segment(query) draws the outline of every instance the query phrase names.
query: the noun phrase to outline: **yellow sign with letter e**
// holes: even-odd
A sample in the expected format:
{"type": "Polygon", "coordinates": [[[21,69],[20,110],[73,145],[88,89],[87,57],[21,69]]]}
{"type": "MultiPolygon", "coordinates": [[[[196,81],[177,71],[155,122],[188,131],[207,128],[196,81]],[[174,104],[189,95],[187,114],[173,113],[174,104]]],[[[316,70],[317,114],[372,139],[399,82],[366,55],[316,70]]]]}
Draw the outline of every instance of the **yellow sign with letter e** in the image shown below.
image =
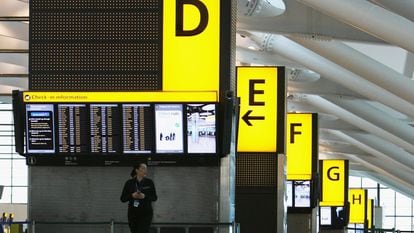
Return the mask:
{"type": "Polygon", "coordinates": [[[284,137],[285,99],[284,70],[280,67],[237,67],[237,95],[240,99],[239,108],[237,152],[280,152],[284,153],[284,137]]]}

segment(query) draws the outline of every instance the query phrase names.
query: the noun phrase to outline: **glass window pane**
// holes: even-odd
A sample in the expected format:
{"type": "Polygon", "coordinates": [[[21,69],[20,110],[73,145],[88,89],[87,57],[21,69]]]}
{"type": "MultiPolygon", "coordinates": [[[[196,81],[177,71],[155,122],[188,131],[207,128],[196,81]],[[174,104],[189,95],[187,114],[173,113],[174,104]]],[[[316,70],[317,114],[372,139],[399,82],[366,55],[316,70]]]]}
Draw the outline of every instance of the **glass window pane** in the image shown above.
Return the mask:
{"type": "Polygon", "coordinates": [[[10,154],[14,152],[14,147],[2,145],[0,145],[0,158],[5,157],[4,154],[8,154],[8,158],[12,157],[11,156],[10,154]]]}
{"type": "Polygon", "coordinates": [[[0,160],[0,185],[10,186],[11,184],[11,161],[9,160],[0,160]]]}
{"type": "Polygon", "coordinates": [[[367,188],[376,188],[377,186],[377,182],[373,181],[372,179],[366,178],[362,178],[362,187],[367,188]]]}
{"type": "Polygon", "coordinates": [[[12,190],[12,203],[27,203],[28,197],[28,191],[27,187],[13,187],[12,190]]]}
{"type": "Polygon", "coordinates": [[[381,189],[380,194],[381,201],[381,205],[383,208],[383,213],[384,219],[383,224],[383,228],[394,228],[395,226],[395,199],[395,191],[394,191],[390,189],[381,189]]]}
{"type": "Polygon", "coordinates": [[[349,187],[352,188],[360,188],[361,186],[361,177],[350,176],[349,179],[349,187]]]}
{"type": "Polygon", "coordinates": [[[396,220],[396,229],[402,231],[411,231],[411,217],[397,217],[396,220]]]}
{"type": "Polygon", "coordinates": [[[11,203],[11,188],[9,187],[4,187],[2,198],[0,199],[0,203],[11,203]]]}
{"type": "Polygon", "coordinates": [[[411,224],[411,231],[414,231],[414,217],[412,217],[411,220],[412,221],[411,224]]]}
{"type": "Polygon", "coordinates": [[[385,215],[395,215],[394,211],[395,191],[394,191],[391,189],[381,189],[380,192],[380,202],[382,207],[383,205],[384,211],[389,208],[389,211],[388,212],[384,212],[385,215]]]}
{"type": "Polygon", "coordinates": [[[8,145],[10,146],[14,144],[14,141],[12,136],[0,136],[0,145],[8,145]]]}
{"type": "Polygon", "coordinates": [[[12,133],[14,129],[13,125],[9,124],[0,124],[0,132],[7,132],[12,133]]]}
{"type": "Polygon", "coordinates": [[[368,198],[370,199],[374,199],[375,204],[376,203],[377,197],[377,189],[368,189],[368,198]]]}
{"type": "MultiPolygon", "coordinates": [[[[411,199],[399,193],[396,193],[396,215],[401,216],[411,216],[411,199]]],[[[410,220],[409,218],[406,219],[410,220]]]]}
{"type": "Polygon", "coordinates": [[[28,184],[28,169],[25,160],[13,160],[12,165],[13,165],[12,176],[12,185],[15,186],[27,186],[28,184]]]}
{"type": "Polygon", "coordinates": [[[394,224],[395,217],[393,217],[385,216],[383,219],[383,228],[386,229],[391,229],[395,227],[395,222],[394,224]]]}
{"type": "Polygon", "coordinates": [[[4,131],[0,130],[0,136],[13,136],[14,138],[13,133],[14,132],[8,131],[4,131]]]}
{"type": "Polygon", "coordinates": [[[16,153],[13,153],[12,156],[13,159],[21,159],[25,160],[25,157],[16,153]]]}
{"type": "Polygon", "coordinates": [[[13,118],[12,111],[0,111],[0,124],[12,124],[13,122],[13,118]]]}
{"type": "MultiPolygon", "coordinates": [[[[3,109],[7,110],[11,110],[12,108],[12,104],[0,104],[0,109],[3,110],[3,109]]],[[[11,101],[11,97],[10,95],[10,99],[11,101]]]]}

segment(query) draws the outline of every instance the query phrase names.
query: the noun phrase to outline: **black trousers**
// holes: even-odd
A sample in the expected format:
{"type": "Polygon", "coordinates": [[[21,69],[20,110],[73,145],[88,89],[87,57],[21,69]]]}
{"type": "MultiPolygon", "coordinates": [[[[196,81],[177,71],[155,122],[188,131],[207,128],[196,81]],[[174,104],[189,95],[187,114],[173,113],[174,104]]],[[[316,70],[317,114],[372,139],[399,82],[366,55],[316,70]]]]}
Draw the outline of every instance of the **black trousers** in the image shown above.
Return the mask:
{"type": "Polygon", "coordinates": [[[144,208],[128,207],[128,222],[131,233],[149,233],[150,228],[153,216],[153,212],[152,208],[144,208]]]}

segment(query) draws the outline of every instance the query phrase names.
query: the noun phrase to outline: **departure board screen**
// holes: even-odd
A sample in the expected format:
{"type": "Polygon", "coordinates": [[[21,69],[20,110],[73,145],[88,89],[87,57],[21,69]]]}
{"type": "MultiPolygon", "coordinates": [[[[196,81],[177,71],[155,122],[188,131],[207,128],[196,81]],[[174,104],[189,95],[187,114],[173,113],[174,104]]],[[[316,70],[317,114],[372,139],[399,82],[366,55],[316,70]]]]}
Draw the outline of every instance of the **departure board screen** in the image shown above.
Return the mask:
{"type": "Polygon", "coordinates": [[[55,153],[54,138],[54,129],[53,131],[54,123],[54,109],[52,104],[27,104],[26,107],[26,119],[27,147],[27,153],[55,153]]]}
{"type": "Polygon", "coordinates": [[[152,165],[172,165],[176,164],[185,165],[216,165],[220,158],[217,143],[220,139],[217,135],[217,112],[218,104],[213,102],[199,103],[179,103],[173,102],[161,103],[145,102],[141,103],[129,102],[86,102],[76,101],[72,104],[68,101],[43,103],[39,102],[24,103],[18,114],[22,116],[21,122],[25,125],[19,130],[22,140],[22,148],[19,153],[27,157],[28,164],[76,166],[80,165],[95,166],[127,166],[142,160],[152,165]]]}
{"type": "Polygon", "coordinates": [[[119,106],[116,104],[90,104],[90,123],[91,153],[119,153],[120,139],[120,132],[121,132],[119,124],[119,106]]]}
{"type": "Polygon", "coordinates": [[[151,131],[152,125],[148,126],[148,123],[151,124],[149,121],[146,125],[146,119],[152,119],[152,109],[150,104],[122,104],[123,142],[123,152],[126,154],[132,154],[151,153],[151,147],[153,139],[153,134],[151,131]]]}
{"type": "Polygon", "coordinates": [[[180,104],[155,104],[156,138],[156,153],[184,153],[183,134],[183,106],[180,104]]]}
{"type": "Polygon", "coordinates": [[[58,153],[86,153],[89,151],[88,140],[89,134],[88,125],[86,120],[88,116],[86,104],[57,104],[58,120],[57,128],[58,136],[58,153]]]}
{"type": "Polygon", "coordinates": [[[216,108],[214,104],[187,104],[187,137],[188,153],[216,153],[216,108]]]}

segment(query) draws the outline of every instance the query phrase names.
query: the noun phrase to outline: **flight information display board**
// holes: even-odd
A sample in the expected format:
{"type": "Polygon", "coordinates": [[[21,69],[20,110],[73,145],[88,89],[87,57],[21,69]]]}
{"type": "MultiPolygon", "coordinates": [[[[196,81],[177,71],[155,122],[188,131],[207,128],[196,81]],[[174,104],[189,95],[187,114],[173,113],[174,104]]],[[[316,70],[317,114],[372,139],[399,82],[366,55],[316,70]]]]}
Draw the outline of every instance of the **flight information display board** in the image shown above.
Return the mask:
{"type": "MultiPolygon", "coordinates": [[[[215,164],[220,156],[217,133],[217,116],[218,104],[214,102],[183,103],[179,102],[144,102],[140,103],[132,102],[101,102],[74,100],[75,103],[44,101],[21,101],[14,105],[16,130],[20,132],[15,135],[24,135],[24,143],[16,143],[17,152],[27,157],[29,165],[131,165],[131,162],[142,161],[157,165],[192,164],[202,165],[215,164]],[[25,124],[23,128],[20,123],[25,124]]],[[[16,137],[16,142],[22,138],[16,137]]]]}
{"type": "Polygon", "coordinates": [[[27,153],[55,153],[55,146],[54,139],[55,141],[54,132],[54,110],[53,105],[49,104],[44,105],[26,105],[26,121],[27,129],[26,127],[27,143],[27,153]]]}
{"type": "Polygon", "coordinates": [[[88,124],[83,119],[87,118],[87,113],[86,104],[60,104],[57,106],[58,116],[58,123],[57,127],[58,137],[58,153],[88,153],[88,148],[87,141],[89,137],[87,128],[88,124]]]}

